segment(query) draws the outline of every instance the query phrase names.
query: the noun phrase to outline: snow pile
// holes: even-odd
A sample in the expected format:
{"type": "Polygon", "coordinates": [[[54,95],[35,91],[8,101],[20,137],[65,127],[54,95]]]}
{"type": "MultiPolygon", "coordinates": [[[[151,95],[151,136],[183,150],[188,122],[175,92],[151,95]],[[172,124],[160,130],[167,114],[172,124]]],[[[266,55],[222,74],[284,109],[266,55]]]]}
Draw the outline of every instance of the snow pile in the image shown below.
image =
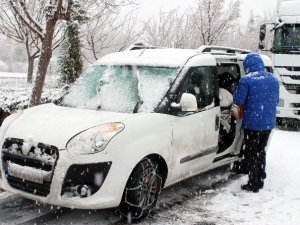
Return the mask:
{"type": "Polygon", "coordinates": [[[265,187],[258,193],[254,193],[242,191],[240,186],[248,181],[246,175],[233,182],[212,199],[207,208],[213,217],[217,216],[222,218],[221,225],[232,224],[251,225],[255,224],[268,225],[281,225],[283,224],[296,225],[300,224],[300,178],[299,180],[300,168],[299,164],[300,158],[300,152],[298,146],[300,138],[300,132],[287,132],[275,130],[271,137],[267,153],[267,177],[265,181],[265,187]]]}

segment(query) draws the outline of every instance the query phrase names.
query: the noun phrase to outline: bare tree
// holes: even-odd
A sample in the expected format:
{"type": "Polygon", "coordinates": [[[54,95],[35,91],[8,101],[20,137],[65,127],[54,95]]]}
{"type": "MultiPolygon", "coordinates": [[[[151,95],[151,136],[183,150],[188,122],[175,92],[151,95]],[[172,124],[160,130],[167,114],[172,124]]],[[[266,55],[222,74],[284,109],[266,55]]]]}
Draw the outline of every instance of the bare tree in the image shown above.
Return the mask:
{"type": "Polygon", "coordinates": [[[179,15],[177,9],[166,12],[160,11],[158,18],[150,18],[148,21],[144,22],[143,38],[145,42],[155,46],[172,47],[180,48],[186,47],[187,43],[186,44],[187,39],[188,31],[187,33],[188,25],[188,18],[184,15],[179,15]]]}
{"type": "Polygon", "coordinates": [[[135,29],[137,21],[135,14],[131,12],[124,16],[120,20],[120,8],[116,8],[111,9],[106,7],[106,5],[102,3],[96,9],[99,13],[93,16],[93,18],[85,24],[82,29],[82,34],[84,41],[84,56],[87,61],[91,63],[99,58],[108,52],[119,51],[123,50],[135,41],[137,40],[141,33],[135,29]]]}
{"type": "MultiPolygon", "coordinates": [[[[45,16],[45,24],[43,25],[33,18],[32,13],[29,11],[25,0],[8,0],[13,13],[16,17],[20,19],[21,25],[27,28],[37,36],[41,40],[42,44],[40,56],[38,65],[38,69],[34,86],[32,91],[30,105],[32,106],[40,104],[40,101],[45,79],[47,70],[52,54],[53,50],[52,46],[55,46],[54,40],[56,35],[60,34],[55,32],[57,24],[61,21],[70,21],[72,17],[71,13],[74,2],[74,0],[47,0],[47,3],[44,8],[45,16]]],[[[85,0],[81,1],[76,1],[82,6],[76,9],[78,13],[82,10],[88,11],[92,14],[99,4],[103,3],[105,6],[111,10],[118,7],[123,2],[128,0],[85,0]]],[[[73,12],[75,16],[77,12],[73,12]]]]}
{"type": "MultiPolygon", "coordinates": [[[[12,13],[12,9],[10,4],[8,0],[4,0],[0,5],[0,32],[9,38],[21,44],[25,45],[27,53],[28,65],[27,82],[32,83],[34,64],[34,60],[39,57],[40,50],[41,44],[41,39],[37,36],[35,32],[33,32],[25,26],[22,25],[22,21],[20,19],[17,15],[12,13]]],[[[45,0],[40,1],[30,1],[28,6],[28,10],[32,13],[36,21],[40,22],[43,17],[43,10],[41,10],[45,5],[45,0]]],[[[25,7],[25,5],[22,6],[25,7]]]]}
{"type": "MultiPolygon", "coordinates": [[[[258,45],[260,25],[267,22],[275,20],[275,16],[276,12],[271,12],[267,11],[261,16],[256,15],[253,11],[251,11],[250,16],[246,25],[244,25],[238,24],[233,27],[232,28],[230,32],[230,38],[227,39],[224,43],[231,46],[235,47],[248,49],[254,51],[258,51],[258,45]]],[[[267,33],[268,36],[271,33],[267,33]]],[[[268,46],[269,48],[272,46],[268,46]]],[[[271,40],[271,36],[270,39],[268,40],[271,40]]]]}
{"type": "Polygon", "coordinates": [[[223,0],[198,0],[196,10],[190,9],[194,11],[193,16],[193,22],[201,40],[203,45],[209,45],[216,44],[220,42],[225,38],[228,31],[234,26],[237,21],[239,17],[239,13],[240,1],[238,0],[233,0],[229,1],[223,0]]]}

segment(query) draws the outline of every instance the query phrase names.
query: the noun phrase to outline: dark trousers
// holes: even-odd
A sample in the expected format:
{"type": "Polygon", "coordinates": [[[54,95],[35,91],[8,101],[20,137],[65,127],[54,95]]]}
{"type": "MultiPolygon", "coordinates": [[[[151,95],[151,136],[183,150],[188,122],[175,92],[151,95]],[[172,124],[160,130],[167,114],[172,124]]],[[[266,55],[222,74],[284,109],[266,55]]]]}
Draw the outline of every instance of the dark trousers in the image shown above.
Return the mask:
{"type": "Polygon", "coordinates": [[[243,157],[243,161],[244,165],[248,171],[249,177],[248,184],[254,189],[258,189],[263,188],[264,180],[266,177],[265,166],[266,168],[266,155],[265,148],[267,145],[269,137],[271,130],[258,131],[248,130],[244,129],[244,142],[243,157]]]}

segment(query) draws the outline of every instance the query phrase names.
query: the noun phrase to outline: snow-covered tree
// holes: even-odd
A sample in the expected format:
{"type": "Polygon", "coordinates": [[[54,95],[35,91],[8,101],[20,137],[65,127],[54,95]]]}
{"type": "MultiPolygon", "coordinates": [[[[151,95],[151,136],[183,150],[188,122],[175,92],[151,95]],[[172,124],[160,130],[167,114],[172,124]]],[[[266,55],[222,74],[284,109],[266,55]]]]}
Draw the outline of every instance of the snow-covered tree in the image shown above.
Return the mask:
{"type": "Polygon", "coordinates": [[[207,45],[218,44],[222,42],[227,36],[230,29],[235,25],[238,20],[239,16],[239,12],[240,2],[239,0],[229,0],[231,1],[223,0],[197,0],[197,6],[192,8],[191,11],[193,11],[193,23],[195,26],[195,30],[199,33],[199,37],[201,40],[202,44],[207,45]]]}
{"type": "Polygon", "coordinates": [[[81,53],[81,43],[79,35],[79,24],[76,22],[71,22],[68,26],[67,28],[67,32],[66,37],[60,48],[59,61],[60,80],[61,84],[72,84],[79,77],[82,72],[83,64],[81,53]]]}
{"type": "MultiPolygon", "coordinates": [[[[9,0],[1,0],[0,9],[0,33],[13,40],[18,43],[23,44],[25,47],[27,52],[28,66],[27,78],[27,82],[31,83],[32,82],[34,66],[34,60],[38,58],[40,55],[41,39],[37,36],[35,32],[30,29],[26,26],[23,26],[23,22],[21,18],[15,14],[13,14],[13,10],[9,0]]],[[[40,1],[29,1],[27,5],[23,2],[20,2],[20,7],[26,7],[27,11],[31,13],[34,20],[40,22],[42,21],[44,14],[42,9],[44,8],[46,1],[42,0],[40,1]]]]}
{"type": "Polygon", "coordinates": [[[138,39],[140,35],[140,33],[136,28],[137,19],[135,14],[130,13],[120,18],[120,7],[108,8],[104,2],[100,3],[93,10],[95,14],[94,16],[90,16],[90,20],[82,26],[81,30],[82,30],[84,54],[85,59],[90,63],[92,63],[99,58],[104,55],[110,52],[120,51],[123,50],[138,39]]]}
{"type": "MultiPolygon", "coordinates": [[[[270,12],[266,11],[262,16],[256,14],[252,11],[251,10],[250,15],[248,21],[246,25],[237,24],[233,27],[230,30],[230,38],[223,42],[225,45],[229,45],[229,46],[241,48],[248,49],[252,51],[258,51],[259,36],[260,26],[261,25],[267,22],[274,21],[275,16],[276,12],[270,12]]],[[[267,33],[268,36],[271,33],[267,33]]],[[[272,46],[268,46],[269,48],[272,46]]],[[[271,39],[271,37],[268,38],[271,39]]],[[[270,44],[272,43],[267,43],[270,44]]]]}
{"type": "Polygon", "coordinates": [[[89,20],[86,10],[80,9],[81,5],[76,1],[72,8],[71,13],[72,17],[72,21],[67,22],[67,28],[66,37],[60,47],[58,61],[60,76],[60,84],[70,84],[74,83],[77,78],[79,77],[82,72],[83,67],[83,63],[81,49],[82,45],[80,35],[80,24],[85,22],[89,20]]]}
{"type": "Polygon", "coordinates": [[[124,2],[130,1],[128,0],[81,0],[83,1],[75,0],[47,0],[47,3],[43,9],[43,12],[45,12],[45,23],[40,23],[32,17],[32,12],[29,11],[27,7],[27,1],[23,0],[7,0],[10,6],[15,17],[20,18],[21,24],[30,30],[36,35],[38,36],[42,43],[41,48],[41,54],[39,60],[37,73],[33,89],[32,90],[30,105],[32,106],[35,105],[40,104],[40,100],[49,63],[52,56],[53,50],[52,46],[56,35],[61,35],[61,33],[55,33],[57,25],[60,21],[70,21],[72,18],[71,11],[73,7],[75,2],[81,5],[81,7],[77,8],[77,12],[84,11],[89,11],[92,15],[99,4],[104,4],[106,8],[112,10],[117,7],[124,2]]]}
{"type": "Polygon", "coordinates": [[[150,18],[148,21],[144,22],[143,35],[143,40],[148,43],[154,46],[169,47],[180,48],[184,48],[191,47],[195,40],[192,36],[191,33],[190,19],[188,13],[184,14],[179,14],[178,10],[177,9],[165,12],[160,11],[158,18],[150,18]]]}

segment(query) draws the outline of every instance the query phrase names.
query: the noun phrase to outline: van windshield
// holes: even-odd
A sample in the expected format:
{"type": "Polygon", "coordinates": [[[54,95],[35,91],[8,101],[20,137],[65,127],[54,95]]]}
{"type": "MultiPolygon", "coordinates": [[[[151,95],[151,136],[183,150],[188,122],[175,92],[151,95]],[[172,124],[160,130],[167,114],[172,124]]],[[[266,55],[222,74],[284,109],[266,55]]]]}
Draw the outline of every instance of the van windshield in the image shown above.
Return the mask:
{"type": "Polygon", "coordinates": [[[81,78],[77,80],[64,97],[61,104],[65,106],[80,108],[118,112],[128,113],[139,112],[153,112],[167,92],[173,79],[179,73],[179,68],[160,67],[148,66],[116,65],[97,65],[85,72],[81,78]]]}
{"type": "Polygon", "coordinates": [[[275,35],[273,52],[276,53],[284,53],[289,54],[287,53],[299,54],[300,52],[300,37],[299,39],[300,33],[300,24],[284,24],[283,26],[277,29],[276,28],[275,35]]]}

